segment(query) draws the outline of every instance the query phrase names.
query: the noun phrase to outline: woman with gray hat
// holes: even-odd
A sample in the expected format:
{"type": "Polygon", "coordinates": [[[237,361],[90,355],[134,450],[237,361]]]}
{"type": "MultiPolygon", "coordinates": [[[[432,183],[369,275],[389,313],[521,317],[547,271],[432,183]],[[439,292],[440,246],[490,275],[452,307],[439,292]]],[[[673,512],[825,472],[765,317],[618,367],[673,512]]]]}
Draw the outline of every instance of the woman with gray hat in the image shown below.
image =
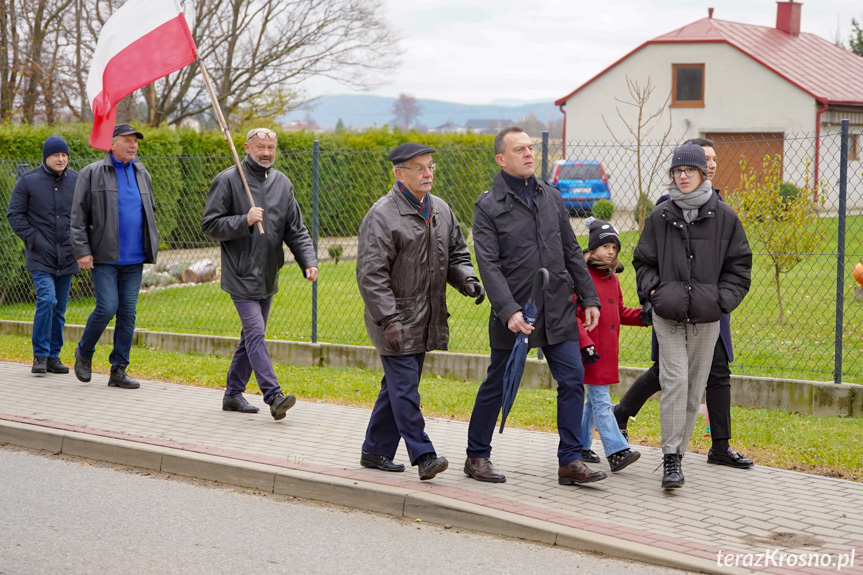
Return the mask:
{"type": "Polygon", "coordinates": [[[732,209],[718,200],[707,177],[707,163],[704,149],[694,144],[684,144],[674,150],[669,171],[672,181],[668,189],[671,201],[658,205],[648,218],[633,257],[639,291],[648,296],[653,308],[653,320],[659,346],[660,383],[663,391],[660,401],[663,462],[662,488],[680,488],[684,483],[681,462],[694,428],[719,332],[720,315],[734,311],[749,290],[752,254],[741,223],[732,209]]]}

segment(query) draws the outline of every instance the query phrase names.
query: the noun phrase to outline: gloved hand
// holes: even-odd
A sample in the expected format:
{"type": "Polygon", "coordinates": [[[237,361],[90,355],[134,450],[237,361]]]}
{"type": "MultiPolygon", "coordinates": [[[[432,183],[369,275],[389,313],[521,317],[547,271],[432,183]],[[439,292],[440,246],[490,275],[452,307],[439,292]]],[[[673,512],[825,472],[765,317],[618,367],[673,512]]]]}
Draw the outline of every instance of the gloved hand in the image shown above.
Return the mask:
{"type": "Polygon", "coordinates": [[[397,352],[402,352],[404,345],[404,332],[402,323],[399,321],[395,321],[386,326],[385,331],[385,337],[389,346],[397,352]]]}
{"type": "Polygon", "coordinates": [[[478,305],[484,301],[485,295],[485,289],[481,283],[473,279],[469,279],[465,281],[464,290],[467,295],[475,298],[475,304],[478,305]]]}
{"type": "Polygon", "coordinates": [[[594,346],[590,345],[585,347],[581,349],[582,358],[582,362],[584,365],[596,363],[601,357],[596,351],[594,346]]]}
{"type": "Polygon", "coordinates": [[[642,305],[642,309],[640,317],[641,321],[644,325],[652,325],[652,305],[648,300],[642,305]]]}

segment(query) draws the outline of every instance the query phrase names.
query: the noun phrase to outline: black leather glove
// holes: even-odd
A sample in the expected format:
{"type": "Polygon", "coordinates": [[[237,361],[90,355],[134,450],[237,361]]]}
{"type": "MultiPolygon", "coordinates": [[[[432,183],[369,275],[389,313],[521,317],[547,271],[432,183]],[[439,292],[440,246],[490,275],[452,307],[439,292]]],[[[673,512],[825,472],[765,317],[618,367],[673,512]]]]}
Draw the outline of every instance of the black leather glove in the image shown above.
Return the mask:
{"type": "Polygon", "coordinates": [[[485,297],[485,289],[481,283],[473,279],[469,279],[465,281],[464,290],[467,295],[475,298],[475,304],[478,305],[484,301],[485,297]]]}
{"type": "Polygon", "coordinates": [[[653,321],[652,320],[653,311],[652,313],[652,305],[648,300],[642,305],[642,309],[640,317],[641,321],[644,325],[652,325],[653,321]]]}
{"type": "Polygon", "coordinates": [[[389,346],[397,352],[401,352],[404,347],[404,332],[402,323],[399,321],[395,321],[386,326],[385,331],[385,337],[389,346]]]}
{"type": "Polygon", "coordinates": [[[594,346],[590,345],[585,347],[581,349],[582,358],[582,362],[584,365],[596,363],[601,357],[596,351],[594,346]]]}

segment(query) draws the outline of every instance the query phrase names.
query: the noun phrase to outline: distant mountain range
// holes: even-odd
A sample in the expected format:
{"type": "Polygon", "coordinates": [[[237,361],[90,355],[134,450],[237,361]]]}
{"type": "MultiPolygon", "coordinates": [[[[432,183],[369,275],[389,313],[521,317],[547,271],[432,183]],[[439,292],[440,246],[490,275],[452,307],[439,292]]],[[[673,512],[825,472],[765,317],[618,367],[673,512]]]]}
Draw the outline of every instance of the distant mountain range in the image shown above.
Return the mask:
{"type": "MultiPolygon", "coordinates": [[[[308,114],[321,128],[332,129],[340,119],[347,128],[363,128],[387,124],[392,125],[394,98],[364,95],[333,95],[319,97],[306,108],[292,111],[282,119],[287,123],[295,120],[303,121],[308,114]]],[[[545,123],[561,119],[562,115],[552,100],[543,102],[523,103],[516,105],[506,105],[516,102],[505,100],[485,105],[463,104],[436,100],[416,99],[420,107],[419,123],[431,128],[450,123],[464,125],[470,120],[508,120],[516,122],[532,113],[536,115],[538,120],[545,123]]]]}

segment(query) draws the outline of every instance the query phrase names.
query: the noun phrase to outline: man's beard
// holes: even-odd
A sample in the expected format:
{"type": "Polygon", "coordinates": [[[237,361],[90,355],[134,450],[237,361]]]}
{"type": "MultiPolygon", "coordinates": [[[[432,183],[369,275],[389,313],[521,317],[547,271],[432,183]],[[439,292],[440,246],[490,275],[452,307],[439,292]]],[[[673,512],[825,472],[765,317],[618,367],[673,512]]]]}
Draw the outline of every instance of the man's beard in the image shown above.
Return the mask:
{"type": "Polygon", "coordinates": [[[274,162],[275,157],[272,157],[268,160],[260,160],[253,155],[251,153],[249,156],[253,162],[261,167],[266,168],[271,168],[274,162]]]}

